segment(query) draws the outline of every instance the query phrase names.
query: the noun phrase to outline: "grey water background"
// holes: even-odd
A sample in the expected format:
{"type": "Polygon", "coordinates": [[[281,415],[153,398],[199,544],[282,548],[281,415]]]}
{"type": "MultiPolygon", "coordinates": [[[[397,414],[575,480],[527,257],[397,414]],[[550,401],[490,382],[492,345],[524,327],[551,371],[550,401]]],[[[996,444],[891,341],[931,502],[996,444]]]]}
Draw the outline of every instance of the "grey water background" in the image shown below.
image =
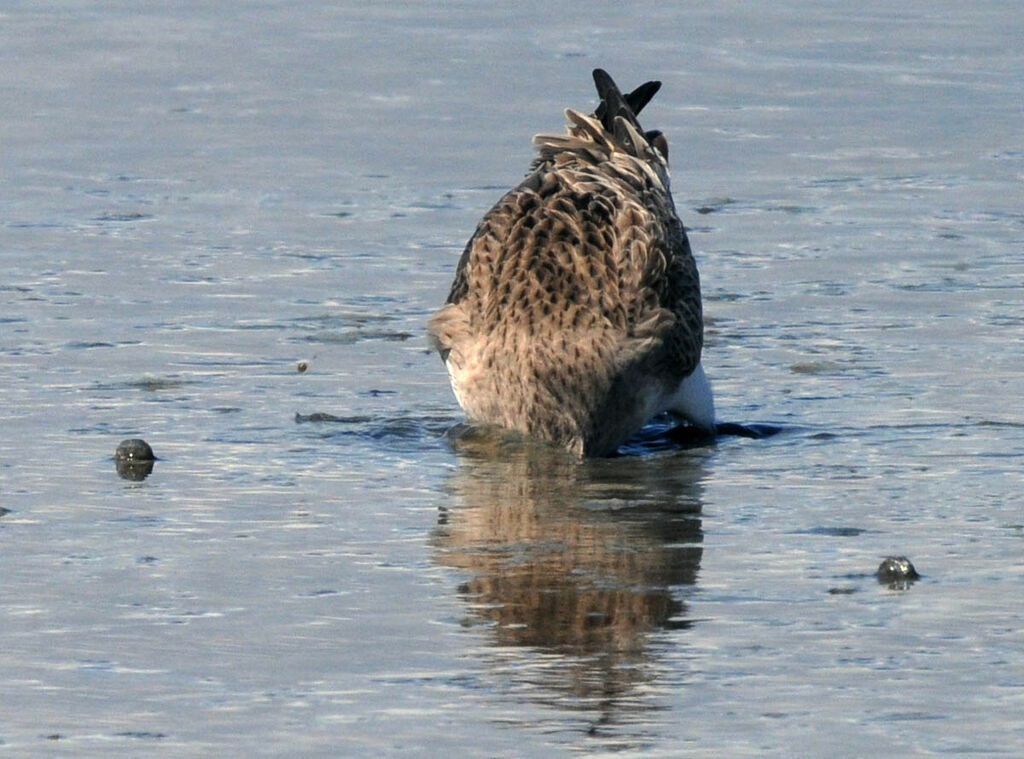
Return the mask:
{"type": "Polygon", "coordinates": [[[1018,2],[709,3],[162,3],[4,2],[0,21],[0,756],[687,756],[702,757],[1021,756],[1024,752],[1024,112],[1024,23],[1018,2]],[[605,67],[627,88],[654,77],[665,84],[642,121],[670,138],[674,193],[701,267],[709,329],[705,357],[722,420],[784,427],[770,439],[722,438],[715,447],[641,451],[583,465],[546,450],[444,439],[462,417],[424,337],[425,318],[444,299],[459,252],[481,214],[527,169],[532,133],[562,129],[564,107],[591,108],[591,68],[605,67]],[[160,459],[146,481],[118,479],[111,456],[121,438],[145,437],[160,459]],[[923,578],[905,589],[881,586],[871,574],[887,554],[907,554],[923,578]]]}

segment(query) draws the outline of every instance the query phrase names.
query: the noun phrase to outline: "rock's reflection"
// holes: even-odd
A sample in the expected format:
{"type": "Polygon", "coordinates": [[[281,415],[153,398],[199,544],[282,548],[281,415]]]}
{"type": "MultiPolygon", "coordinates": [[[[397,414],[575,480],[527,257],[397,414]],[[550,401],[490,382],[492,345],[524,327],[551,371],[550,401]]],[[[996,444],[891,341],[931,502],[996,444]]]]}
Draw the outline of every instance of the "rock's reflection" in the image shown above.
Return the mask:
{"type": "Polygon", "coordinates": [[[646,645],[651,632],[688,625],[685,605],[678,598],[681,587],[694,583],[701,557],[700,484],[703,454],[697,451],[581,462],[547,447],[480,439],[458,442],[459,466],[452,479],[450,505],[443,510],[435,536],[437,561],[470,575],[459,590],[470,611],[470,621],[492,624],[494,646],[527,646],[558,657],[543,668],[544,687],[559,692],[606,701],[625,695],[648,676],[646,645]]]}

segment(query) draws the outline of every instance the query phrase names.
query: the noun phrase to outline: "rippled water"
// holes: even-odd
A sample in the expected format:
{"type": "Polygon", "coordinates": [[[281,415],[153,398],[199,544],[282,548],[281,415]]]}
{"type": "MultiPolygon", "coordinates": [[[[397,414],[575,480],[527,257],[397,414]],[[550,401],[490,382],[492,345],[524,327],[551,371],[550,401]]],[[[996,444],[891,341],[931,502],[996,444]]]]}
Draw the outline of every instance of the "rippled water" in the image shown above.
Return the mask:
{"type": "Polygon", "coordinates": [[[549,5],[353,4],[7,4],[0,15],[0,173],[0,631],[0,754],[11,756],[560,756],[1018,756],[1024,753],[1024,299],[1023,23],[1015,3],[720,4],[697,12],[649,2],[575,12],[549,5]],[[705,361],[724,421],[782,430],[762,440],[723,435],[716,446],[669,446],[657,427],[619,458],[579,463],[546,449],[458,431],[461,415],[423,335],[425,318],[444,299],[456,259],[481,213],[526,170],[532,133],[559,128],[562,108],[592,103],[589,70],[602,65],[626,87],[651,77],[665,82],[644,120],[671,140],[675,197],[701,266],[709,326],[705,361]],[[147,480],[120,480],[112,458],[119,441],[145,437],[159,458],[147,480]],[[885,555],[907,555],[923,577],[902,590],[879,583],[873,573],[885,555]]]}

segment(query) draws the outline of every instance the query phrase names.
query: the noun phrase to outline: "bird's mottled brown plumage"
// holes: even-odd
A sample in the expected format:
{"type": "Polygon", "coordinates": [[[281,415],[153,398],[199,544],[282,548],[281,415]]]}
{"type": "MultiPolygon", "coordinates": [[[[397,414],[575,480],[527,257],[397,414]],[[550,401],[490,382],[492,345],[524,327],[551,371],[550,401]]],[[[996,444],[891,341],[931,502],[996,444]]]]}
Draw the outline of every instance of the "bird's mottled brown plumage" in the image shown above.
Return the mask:
{"type": "Polygon", "coordinates": [[[677,217],[669,188],[666,141],[660,132],[643,132],[635,117],[661,85],[650,81],[624,96],[604,71],[593,72],[601,102],[592,117],[567,109],[570,125],[566,135],[539,135],[533,139],[539,154],[527,176],[483,217],[460,259],[447,304],[432,317],[428,330],[448,369],[455,394],[472,422],[500,425],[565,447],[582,455],[604,455],[614,451],[654,414],[671,409],[695,419],[677,400],[681,384],[697,370],[708,405],[711,395],[699,367],[703,338],[702,311],[698,273],[682,223],[677,217]]]}

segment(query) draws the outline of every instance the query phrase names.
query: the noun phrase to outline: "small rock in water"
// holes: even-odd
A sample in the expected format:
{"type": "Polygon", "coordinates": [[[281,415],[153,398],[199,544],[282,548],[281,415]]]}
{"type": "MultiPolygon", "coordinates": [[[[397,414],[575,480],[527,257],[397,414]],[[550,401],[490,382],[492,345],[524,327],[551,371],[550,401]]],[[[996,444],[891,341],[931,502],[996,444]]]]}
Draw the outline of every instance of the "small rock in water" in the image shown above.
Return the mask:
{"type": "Polygon", "coordinates": [[[141,439],[126,439],[119,444],[115,452],[115,461],[118,474],[124,479],[135,481],[140,481],[146,478],[153,470],[155,456],[150,445],[141,439]]]}
{"type": "Polygon", "coordinates": [[[920,576],[909,559],[903,556],[890,556],[885,558],[879,566],[876,575],[880,583],[885,584],[894,589],[904,589],[920,578],[920,576]]]}
{"type": "Polygon", "coordinates": [[[120,443],[114,455],[119,459],[143,461],[147,460],[151,461],[155,459],[153,451],[150,445],[145,441],[141,439],[126,439],[120,443]]]}

